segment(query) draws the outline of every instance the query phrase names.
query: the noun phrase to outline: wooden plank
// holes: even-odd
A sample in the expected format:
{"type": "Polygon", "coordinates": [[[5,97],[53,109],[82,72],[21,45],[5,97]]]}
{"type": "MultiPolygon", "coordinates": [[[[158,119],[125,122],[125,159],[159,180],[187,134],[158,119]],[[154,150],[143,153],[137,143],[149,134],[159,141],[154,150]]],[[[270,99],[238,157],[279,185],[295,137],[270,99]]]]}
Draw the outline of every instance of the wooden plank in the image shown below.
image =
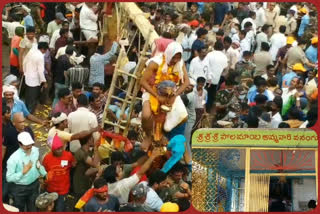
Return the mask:
{"type": "Polygon", "coordinates": [[[143,11],[135,4],[137,3],[129,2],[119,2],[119,7],[120,7],[128,14],[129,18],[133,20],[133,21],[137,26],[142,35],[145,39],[148,38],[149,33],[150,29],[152,31],[148,44],[151,46],[153,44],[154,40],[159,38],[159,36],[156,31],[155,31],[153,26],[149,21],[149,20],[145,18],[143,11]]]}

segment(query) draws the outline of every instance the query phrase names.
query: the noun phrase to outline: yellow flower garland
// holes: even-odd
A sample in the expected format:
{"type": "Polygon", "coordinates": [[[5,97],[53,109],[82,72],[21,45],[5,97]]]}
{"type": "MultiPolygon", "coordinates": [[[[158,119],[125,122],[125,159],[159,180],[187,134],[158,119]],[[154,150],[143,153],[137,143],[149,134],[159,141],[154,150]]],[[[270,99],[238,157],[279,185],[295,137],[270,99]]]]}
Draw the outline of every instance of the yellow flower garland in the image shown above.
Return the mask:
{"type": "MultiPolygon", "coordinates": [[[[158,69],[157,72],[155,79],[155,85],[152,89],[156,90],[156,85],[163,81],[170,80],[176,83],[179,83],[180,79],[179,74],[179,72],[173,72],[173,70],[174,66],[169,66],[167,72],[165,73],[162,72],[163,68],[166,62],[165,57],[163,54],[163,59],[161,64],[158,69]]],[[[158,114],[159,106],[160,106],[158,101],[157,98],[151,95],[150,96],[150,101],[151,109],[154,114],[158,114]]]]}

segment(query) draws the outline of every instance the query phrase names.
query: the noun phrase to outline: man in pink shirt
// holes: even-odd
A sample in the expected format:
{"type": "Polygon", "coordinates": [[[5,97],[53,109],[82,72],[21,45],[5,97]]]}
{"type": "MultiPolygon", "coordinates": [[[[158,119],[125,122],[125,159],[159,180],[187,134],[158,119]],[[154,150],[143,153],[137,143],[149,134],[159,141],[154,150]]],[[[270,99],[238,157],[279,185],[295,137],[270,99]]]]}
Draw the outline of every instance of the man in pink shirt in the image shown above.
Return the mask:
{"type": "Polygon", "coordinates": [[[67,88],[63,88],[59,90],[58,95],[59,100],[57,104],[54,107],[52,111],[53,115],[54,114],[58,112],[62,112],[68,115],[72,112],[76,110],[77,109],[73,108],[72,101],[72,95],[69,89],[67,88]]]}

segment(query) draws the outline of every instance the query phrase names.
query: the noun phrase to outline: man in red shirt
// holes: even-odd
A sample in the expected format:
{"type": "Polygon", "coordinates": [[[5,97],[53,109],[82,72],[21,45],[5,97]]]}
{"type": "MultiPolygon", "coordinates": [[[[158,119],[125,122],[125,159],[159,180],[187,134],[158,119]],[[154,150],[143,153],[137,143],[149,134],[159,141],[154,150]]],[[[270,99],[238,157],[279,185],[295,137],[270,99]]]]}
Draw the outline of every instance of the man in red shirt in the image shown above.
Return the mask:
{"type": "Polygon", "coordinates": [[[76,162],[72,154],[68,151],[64,151],[63,144],[59,137],[57,135],[53,138],[52,147],[52,152],[49,153],[44,157],[43,164],[47,172],[47,181],[46,179],[47,188],[46,186],[48,192],[58,192],[59,196],[55,204],[55,210],[58,212],[65,212],[65,203],[64,205],[65,198],[69,191],[70,185],[70,172],[71,168],[75,166],[76,162]]]}

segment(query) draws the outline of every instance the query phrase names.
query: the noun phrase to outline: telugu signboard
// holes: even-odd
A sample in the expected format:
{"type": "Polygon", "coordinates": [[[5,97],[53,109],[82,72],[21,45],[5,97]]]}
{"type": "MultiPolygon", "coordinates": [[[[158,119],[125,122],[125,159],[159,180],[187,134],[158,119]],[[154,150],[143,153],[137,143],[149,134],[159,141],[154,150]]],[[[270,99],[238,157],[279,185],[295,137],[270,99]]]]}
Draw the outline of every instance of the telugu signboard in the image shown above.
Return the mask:
{"type": "Polygon", "coordinates": [[[196,130],[192,137],[192,148],[203,147],[282,147],[305,148],[318,148],[318,141],[317,134],[313,130],[307,129],[200,129],[196,130]]]}

